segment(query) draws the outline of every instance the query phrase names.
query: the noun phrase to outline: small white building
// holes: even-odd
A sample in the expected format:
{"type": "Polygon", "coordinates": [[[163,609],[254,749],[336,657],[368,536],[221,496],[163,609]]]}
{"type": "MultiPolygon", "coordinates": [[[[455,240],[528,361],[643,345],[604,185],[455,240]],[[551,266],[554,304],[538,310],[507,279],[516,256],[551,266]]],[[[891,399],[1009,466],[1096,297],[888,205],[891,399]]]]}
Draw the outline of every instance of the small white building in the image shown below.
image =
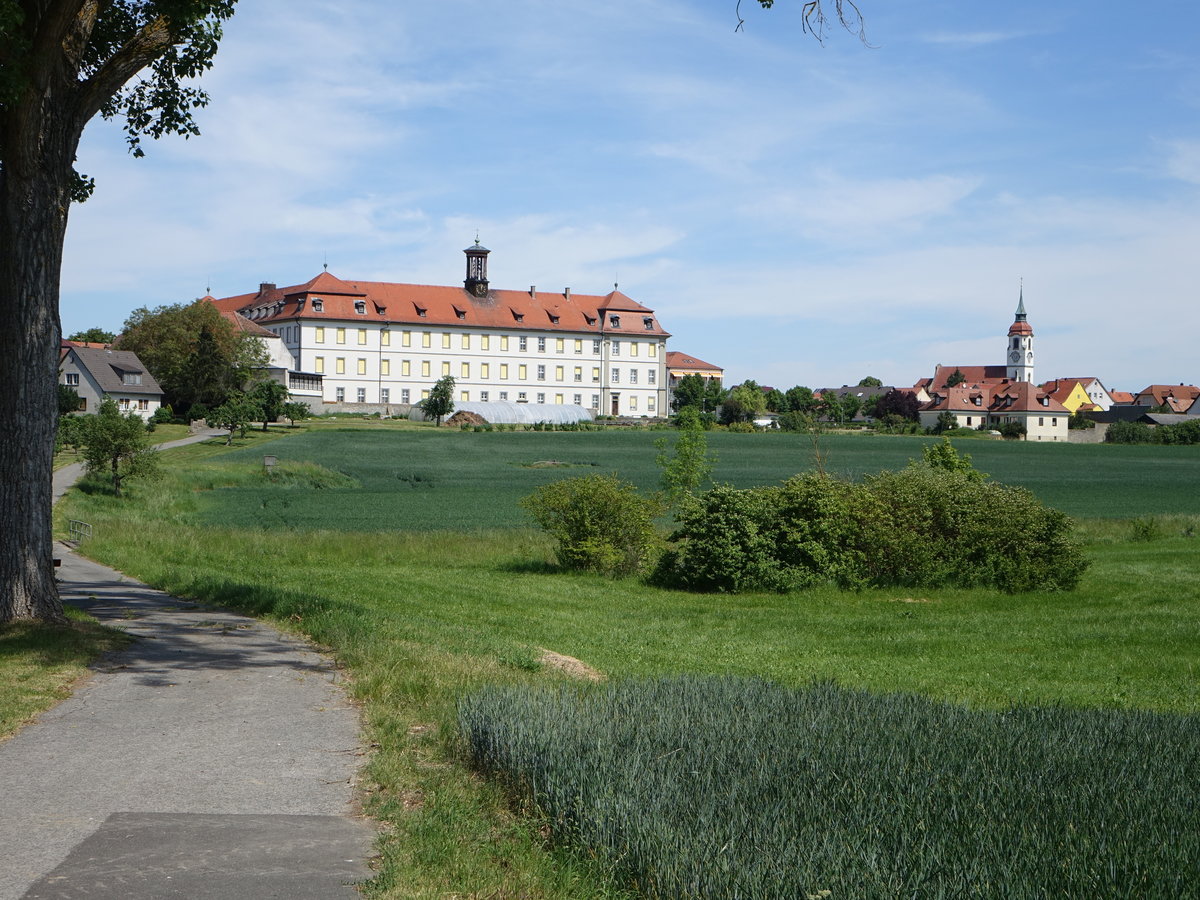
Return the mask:
{"type": "Polygon", "coordinates": [[[122,413],[134,412],[147,421],[161,407],[163,396],[160,386],[133,352],[90,346],[82,346],[65,341],[59,372],[60,383],[72,387],[81,398],[80,412],[96,413],[103,399],[110,396],[122,413]]]}

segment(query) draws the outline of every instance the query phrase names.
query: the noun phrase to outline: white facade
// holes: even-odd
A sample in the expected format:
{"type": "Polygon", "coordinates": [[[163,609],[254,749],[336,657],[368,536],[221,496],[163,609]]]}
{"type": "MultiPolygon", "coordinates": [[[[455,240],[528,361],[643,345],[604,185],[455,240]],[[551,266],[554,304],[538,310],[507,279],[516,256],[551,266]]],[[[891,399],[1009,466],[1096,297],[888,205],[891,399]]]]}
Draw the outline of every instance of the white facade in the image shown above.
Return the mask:
{"type": "Polygon", "coordinates": [[[288,387],[307,381],[325,403],[379,405],[415,404],[424,398],[442,376],[455,378],[455,401],[579,405],[599,415],[654,417],[668,415],[666,333],[651,311],[616,290],[602,296],[556,292],[491,289],[486,279],[487,249],[477,244],[467,249],[467,276],[462,287],[344,281],[325,271],[305,284],[282,288],[264,282],[255,293],[212,301],[225,313],[241,316],[253,327],[277,335],[286,354],[288,387]]]}
{"type": "Polygon", "coordinates": [[[300,320],[264,326],[280,335],[293,360],[293,370],[322,375],[324,401],[379,404],[413,404],[427,397],[432,385],[445,374],[455,377],[455,401],[499,401],[579,405],[605,415],[654,416],[666,414],[665,339],[585,334],[456,329],[452,326],[417,327],[406,324],[300,320]]]}

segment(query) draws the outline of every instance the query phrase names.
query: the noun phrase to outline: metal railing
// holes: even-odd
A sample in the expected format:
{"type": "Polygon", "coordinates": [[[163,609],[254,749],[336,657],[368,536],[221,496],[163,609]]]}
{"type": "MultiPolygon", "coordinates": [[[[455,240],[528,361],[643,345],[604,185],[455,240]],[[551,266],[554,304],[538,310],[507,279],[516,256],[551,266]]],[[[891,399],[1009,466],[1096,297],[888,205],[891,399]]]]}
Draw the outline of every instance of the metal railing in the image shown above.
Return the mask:
{"type": "Polygon", "coordinates": [[[92,537],[92,526],[88,523],[78,520],[69,520],[69,539],[77,544],[82,542],[86,538],[92,537]]]}

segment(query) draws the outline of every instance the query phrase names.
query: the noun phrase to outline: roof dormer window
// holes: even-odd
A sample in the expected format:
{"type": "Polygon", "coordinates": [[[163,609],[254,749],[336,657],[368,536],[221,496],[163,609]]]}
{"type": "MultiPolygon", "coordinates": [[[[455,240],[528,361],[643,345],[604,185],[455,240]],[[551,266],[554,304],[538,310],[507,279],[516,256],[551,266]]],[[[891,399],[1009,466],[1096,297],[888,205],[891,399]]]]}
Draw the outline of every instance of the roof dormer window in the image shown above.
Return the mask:
{"type": "Polygon", "coordinates": [[[511,310],[514,320],[518,322],[523,322],[524,314],[514,309],[511,310]]]}
{"type": "Polygon", "coordinates": [[[354,305],[356,314],[361,315],[366,315],[366,304],[364,300],[357,300],[354,305]]]}
{"type": "Polygon", "coordinates": [[[618,328],[620,327],[620,317],[617,315],[610,315],[609,320],[611,327],[618,328]]]}
{"type": "Polygon", "coordinates": [[[312,307],[313,311],[318,313],[323,312],[323,299],[314,297],[312,300],[312,307]]]}
{"type": "Polygon", "coordinates": [[[585,314],[585,320],[588,325],[595,325],[597,321],[597,318],[593,316],[589,316],[585,314]]]}
{"type": "Polygon", "coordinates": [[[460,320],[465,320],[466,316],[466,313],[464,309],[461,309],[455,306],[453,307],[457,317],[460,320]]]}
{"type": "Polygon", "coordinates": [[[414,307],[418,316],[421,317],[427,317],[427,309],[418,305],[414,303],[414,307]]]}
{"type": "Polygon", "coordinates": [[[654,322],[652,317],[644,317],[643,320],[645,330],[652,331],[654,327],[654,322]]]}
{"type": "Polygon", "coordinates": [[[560,317],[557,315],[552,313],[548,313],[549,319],[552,324],[558,324],[560,317]]]}

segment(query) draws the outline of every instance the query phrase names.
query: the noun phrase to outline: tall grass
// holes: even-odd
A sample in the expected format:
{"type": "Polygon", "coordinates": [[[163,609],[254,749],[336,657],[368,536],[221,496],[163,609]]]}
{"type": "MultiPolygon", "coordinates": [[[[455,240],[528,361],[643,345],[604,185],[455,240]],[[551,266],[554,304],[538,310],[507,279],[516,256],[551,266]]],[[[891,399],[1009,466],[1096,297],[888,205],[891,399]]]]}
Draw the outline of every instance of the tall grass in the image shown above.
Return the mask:
{"type": "Polygon", "coordinates": [[[1200,716],[1020,707],[999,712],[975,711],[910,695],[875,695],[824,683],[793,691],[758,679],[671,678],[559,689],[491,688],[462,700],[459,714],[473,764],[503,782],[520,802],[533,806],[557,838],[600,858],[620,877],[649,897],[720,898],[893,897],[1180,897],[1195,893],[1200,882],[1200,716]]]}

